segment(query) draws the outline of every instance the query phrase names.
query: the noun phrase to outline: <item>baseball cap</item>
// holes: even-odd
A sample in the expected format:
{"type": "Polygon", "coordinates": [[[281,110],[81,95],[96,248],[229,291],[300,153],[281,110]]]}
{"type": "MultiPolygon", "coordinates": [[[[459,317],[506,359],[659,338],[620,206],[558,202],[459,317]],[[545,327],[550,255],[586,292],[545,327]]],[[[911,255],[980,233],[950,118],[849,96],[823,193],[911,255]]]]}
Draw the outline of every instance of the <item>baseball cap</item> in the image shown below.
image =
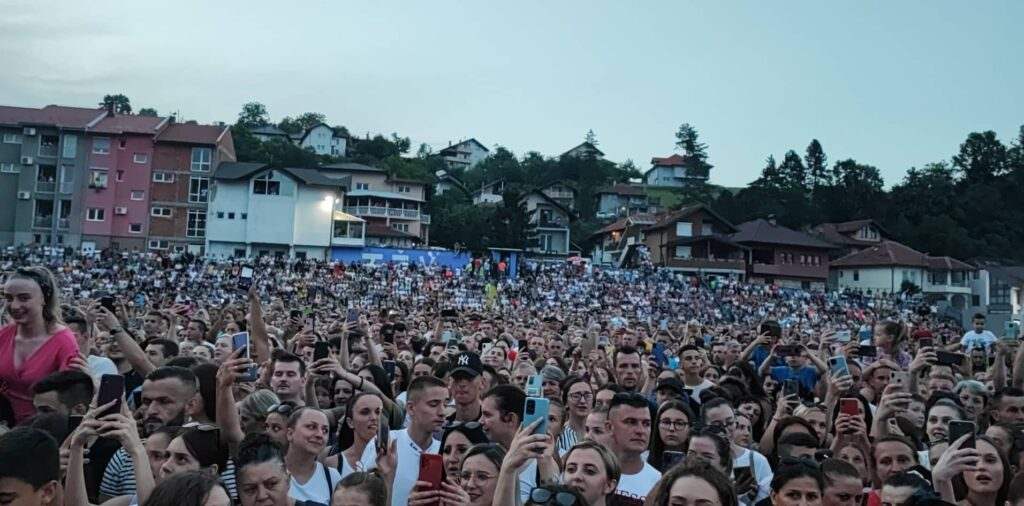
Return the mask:
{"type": "Polygon", "coordinates": [[[678,379],[669,377],[658,381],[655,391],[666,389],[671,390],[679,396],[685,396],[686,393],[684,384],[678,379]]]}
{"type": "Polygon", "coordinates": [[[483,370],[483,366],[478,354],[471,352],[460,352],[451,363],[456,367],[449,373],[453,376],[460,375],[467,375],[471,377],[479,376],[483,370]]]}

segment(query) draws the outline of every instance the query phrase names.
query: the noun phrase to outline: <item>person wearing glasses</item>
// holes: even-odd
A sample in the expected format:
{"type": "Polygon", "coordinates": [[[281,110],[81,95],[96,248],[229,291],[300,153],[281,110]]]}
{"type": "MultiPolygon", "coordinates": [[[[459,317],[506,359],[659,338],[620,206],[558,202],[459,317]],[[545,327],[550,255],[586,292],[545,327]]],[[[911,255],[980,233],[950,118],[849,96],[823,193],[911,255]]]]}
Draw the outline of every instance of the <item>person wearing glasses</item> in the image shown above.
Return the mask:
{"type": "Polygon", "coordinates": [[[51,373],[70,368],[77,362],[84,365],[75,335],[61,321],[59,301],[59,289],[51,272],[44,267],[27,267],[18,269],[9,277],[3,287],[7,325],[0,327],[0,384],[6,386],[4,393],[13,408],[16,423],[20,423],[35,414],[31,386],[51,373]]]}
{"type": "Polygon", "coordinates": [[[653,488],[644,504],[648,506],[665,506],[688,505],[711,506],[733,506],[737,504],[737,500],[732,484],[718,469],[706,463],[700,462],[689,462],[684,466],[675,466],[663,475],[653,488]]]}
{"type": "Polygon", "coordinates": [[[458,483],[460,476],[460,466],[464,457],[471,447],[478,444],[487,443],[488,439],[479,422],[473,421],[469,422],[459,422],[451,423],[446,426],[441,438],[441,452],[443,459],[446,480],[453,483],[458,483]]]}
{"type": "Polygon", "coordinates": [[[648,448],[651,432],[651,409],[646,397],[637,393],[619,393],[612,398],[608,413],[608,423],[611,433],[611,449],[619,458],[622,471],[616,494],[625,497],[643,500],[661,476],[660,472],[644,460],[644,454],[648,448]]]}
{"type": "Polygon", "coordinates": [[[662,472],[668,471],[664,466],[664,451],[671,451],[685,452],[694,418],[692,411],[687,403],[679,400],[668,400],[660,405],[652,429],[651,443],[648,461],[654,468],[662,472]]]}
{"type": "Polygon", "coordinates": [[[730,443],[730,449],[733,461],[732,469],[748,468],[752,471],[743,473],[743,481],[736,484],[738,495],[745,496],[750,491],[756,488],[756,501],[762,500],[768,496],[773,473],[767,458],[758,452],[741,446],[733,442],[737,425],[736,413],[729,401],[722,398],[717,398],[703,404],[701,410],[701,423],[707,427],[718,427],[730,443]]]}
{"type": "Polygon", "coordinates": [[[525,502],[525,506],[593,506],[593,503],[588,503],[578,491],[570,487],[562,485],[545,485],[533,489],[530,493],[529,500],[525,502]]]}
{"type": "Polygon", "coordinates": [[[594,400],[594,392],[588,380],[579,376],[570,376],[564,383],[564,394],[563,401],[567,411],[565,426],[558,438],[558,453],[563,454],[576,443],[584,439],[586,432],[586,420],[593,408],[594,400]]]}

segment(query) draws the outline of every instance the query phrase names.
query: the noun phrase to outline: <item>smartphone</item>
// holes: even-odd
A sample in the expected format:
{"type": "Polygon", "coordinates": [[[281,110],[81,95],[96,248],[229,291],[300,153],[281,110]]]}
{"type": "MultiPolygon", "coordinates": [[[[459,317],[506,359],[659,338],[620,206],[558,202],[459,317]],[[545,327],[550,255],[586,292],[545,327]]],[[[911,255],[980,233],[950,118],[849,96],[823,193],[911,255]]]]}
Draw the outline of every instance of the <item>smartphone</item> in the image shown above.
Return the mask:
{"type": "Polygon", "coordinates": [[[948,441],[951,443],[955,441],[964,435],[967,434],[971,435],[960,448],[975,448],[975,441],[976,427],[974,422],[957,420],[954,420],[949,422],[949,434],[948,441]]]}
{"type": "Polygon", "coordinates": [[[385,360],[381,362],[384,369],[388,375],[388,378],[393,380],[395,376],[396,368],[396,362],[392,360],[385,360]]]}
{"type": "Polygon", "coordinates": [[[70,415],[68,419],[68,434],[74,433],[80,425],[84,418],[84,415],[70,415]]]}
{"type": "Polygon", "coordinates": [[[852,337],[852,334],[850,330],[841,330],[836,332],[835,336],[836,341],[842,343],[849,343],[852,337]]]}
{"type": "Polygon", "coordinates": [[[101,377],[99,389],[97,396],[97,406],[103,405],[111,401],[116,400],[115,404],[97,415],[97,419],[108,415],[120,413],[121,405],[123,401],[125,384],[123,375],[117,375],[105,374],[101,377]]]}
{"type": "Polygon", "coordinates": [[[840,401],[840,412],[847,415],[858,416],[860,412],[860,403],[858,399],[854,398],[841,398],[840,401]]]}
{"type": "Polygon", "coordinates": [[[106,309],[112,313],[115,313],[115,298],[111,295],[105,295],[100,298],[100,303],[102,307],[106,309]]]}
{"type": "Polygon", "coordinates": [[[788,379],[784,381],[783,392],[784,396],[797,395],[799,394],[799,386],[796,380],[792,379],[788,379]]]}
{"type": "Polygon", "coordinates": [[[517,349],[521,351],[525,351],[528,347],[528,341],[524,339],[521,339],[517,340],[517,349]]]}
{"type": "Polygon", "coordinates": [[[743,467],[735,468],[733,470],[734,475],[734,479],[733,483],[739,483],[745,480],[752,479],[753,475],[752,467],[748,466],[743,467]]]}
{"type": "Polygon", "coordinates": [[[357,322],[359,318],[359,311],[353,308],[348,308],[347,313],[346,322],[352,323],[357,322]]]}
{"type": "Polygon", "coordinates": [[[322,340],[314,342],[314,346],[313,361],[315,362],[319,360],[324,359],[329,357],[329,346],[328,342],[322,340]]]}
{"type": "Polygon", "coordinates": [[[918,340],[919,348],[928,348],[933,347],[934,343],[932,338],[922,338],[918,340]]]}
{"type": "Polygon", "coordinates": [[[685,452],[667,450],[663,452],[662,465],[662,471],[663,473],[676,466],[677,465],[685,462],[685,452]]]}
{"type": "Polygon", "coordinates": [[[910,386],[910,373],[906,371],[894,371],[892,374],[892,382],[899,387],[904,390],[908,390],[910,386]]]}
{"type": "Polygon", "coordinates": [[[849,376],[850,374],[845,356],[835,356],[829,358],[828,362],[830,370],[834,376],[849,376]]]}
{"type": "Polygon", "coordinates": [[[379,422],[377,442],[376,443],[378,450],[379,448],[384,455],[388,453],[390,446],[390,429],[388,421],[385,416],[381,415],[379,422]]]}
{"type": "Polygon", "coordinates": [[[1021,323],[1012,320],[1004,323],[1004,328],[1003,339],[1007,341],[1016,341],[1020,333],[1020,329],[1021,323]]]}
{"type": "Polygon", "coordinates": [[[858,355],[862,357],[877,357],[877,347],[873,345],[860,345],[858,349],[858,355]]]}
{"type": "Polygon", "coordinates": [[[542,420],[533,432],[533,434],[546,434],[547,430],[549,407],[549,400],[545,398],[533,397],[528,397],[525,401],[522,426],[525,427],[537,420],[542,420]]]}
{"type": "Polygon", "coordinates": [[[252,285],[254,271],[251,266],[242,266],[239,275],[237,283],[237,290],[241,292],[248,292],[252,285]]]}
{"type": "Polygon", "coordinates": [[[964,359],[964,355],[962,354],[940,351],[936,351],[937,363],[941,365],[954,366],[960,366],[964,359]]]}
{"type": "Polygon", "coordinates": [[[430,489],[435,490],[440,489],[444,474],[444,468],[442,456],[437,454],[421,453],[420,458],[419,474],[417,481],[430,483],[430,489]]]}
{"type": "Polygon", "coordinates": [[[527,397],[542,397],[542,389],[543,377],[538,374],[536,375],[531,375],[528,379],[526,385],[525,392],[527,397]]]}
{"type": "MultiPolygon", "coordinates": [[[[244,353],[240,356],[251,359],[250,341],[248,332],[242,332],[232,335],[232,347],[233,351],[244,348],[244,353]]],[[[246,382],[255,382],[258,378],[258,367],[254,364],[246,373],[239,378],[239,381],[246,382]]]]}

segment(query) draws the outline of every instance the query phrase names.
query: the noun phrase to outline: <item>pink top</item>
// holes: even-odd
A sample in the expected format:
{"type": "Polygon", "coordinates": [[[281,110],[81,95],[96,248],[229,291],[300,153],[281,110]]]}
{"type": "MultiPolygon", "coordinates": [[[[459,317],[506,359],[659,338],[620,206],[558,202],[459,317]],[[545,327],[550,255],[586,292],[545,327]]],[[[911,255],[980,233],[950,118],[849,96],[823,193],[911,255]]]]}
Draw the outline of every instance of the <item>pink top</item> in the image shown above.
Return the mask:
{"type": "Polygon", "coordinates": [[[73,333],[66,328],[55,333],[22,363],[20,369],[16,369],[14,365],[15,338],[17,334],[17,325],[11,324],[0,329],[0,394],[8,399],[14,412],[16,422],[20,424],[35,413],[32,388],[35,383],[51,373],[68,368],[70,360],[79,355],[79,349],[73,333]]]}

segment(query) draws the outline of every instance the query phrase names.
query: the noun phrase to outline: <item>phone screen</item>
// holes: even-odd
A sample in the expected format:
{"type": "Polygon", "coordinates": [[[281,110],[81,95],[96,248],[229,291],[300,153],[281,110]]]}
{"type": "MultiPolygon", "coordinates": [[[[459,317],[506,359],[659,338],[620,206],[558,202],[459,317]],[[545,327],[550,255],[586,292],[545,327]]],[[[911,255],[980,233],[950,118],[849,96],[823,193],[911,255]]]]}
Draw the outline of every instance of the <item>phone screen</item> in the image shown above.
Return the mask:
{"type": "Polygon", "coordinates": [[[97,419],[108,415],[119,413],[121,408],[120,405],[124,396],[124,377],[120,375],[105,374],[101,378],[99,390],[97,397],[97,406],[102,405],[110,402],[116,400],[117,402],[107,409],[97,415],[97,419]]]}

